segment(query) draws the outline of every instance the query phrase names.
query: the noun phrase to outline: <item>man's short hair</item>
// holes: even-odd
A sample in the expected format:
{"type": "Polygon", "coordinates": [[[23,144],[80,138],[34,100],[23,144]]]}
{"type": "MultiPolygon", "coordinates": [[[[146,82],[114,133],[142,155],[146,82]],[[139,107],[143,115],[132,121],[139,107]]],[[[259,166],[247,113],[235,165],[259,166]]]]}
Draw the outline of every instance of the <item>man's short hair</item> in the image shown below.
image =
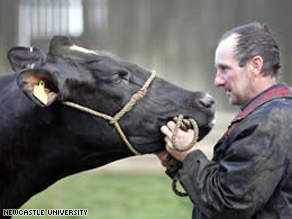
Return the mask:
{"type": "Polygon", "coordinates": [[[249,59],[257,55],[263,57],[263,67],[262,71],[265,76],[270,76],[277,77],[281,74],[280,69],[281,68],[280,61],[280,49],[278,44],[272,32],[268,26],[264,24],[257,22],[252,23],[248,24],[242,26],[236,27],[228,31],[223,35],[219,41],[220,42],[228,37],[233,34],[238,34],[237,43],[235,49],[235,59],[239,62],[239,66],[243,68],[249,59]]]}

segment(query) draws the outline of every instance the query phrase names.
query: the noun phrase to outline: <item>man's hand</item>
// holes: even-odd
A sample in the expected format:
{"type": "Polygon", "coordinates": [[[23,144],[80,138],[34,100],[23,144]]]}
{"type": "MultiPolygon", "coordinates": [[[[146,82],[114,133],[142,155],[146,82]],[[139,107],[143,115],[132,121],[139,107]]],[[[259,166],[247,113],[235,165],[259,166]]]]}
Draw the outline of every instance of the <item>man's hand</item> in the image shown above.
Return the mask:
{"type": "MultiPolygon", "coordinates": [[[[166,135],[165,140],[166,144],[166,148],[167,152],[173,156],[176,159],[182,162],[190,152],[191,152],[198,149],[198,145],[196,143],[193,147],[186,151],[182,152],[177,151],[174,149],[173,148],[172,141],[173,131],[175,127],[175,123],[172,121],[170,121],[167,123],[168,124],[161,127],[161,132],[166,135]]],[[[191,129],[186,130],[188,131],[184,131],[180,129],[179,130],[176,137],[177,144],[183,146],[187,145],[192,141],[193,135],[193,130],[191,129]]],[[[161,154],[158,155],[159,158],[163,161],[161,158],[165,158],[162,156],[160,157],[159,155],[163,155],[161,154]]]]}

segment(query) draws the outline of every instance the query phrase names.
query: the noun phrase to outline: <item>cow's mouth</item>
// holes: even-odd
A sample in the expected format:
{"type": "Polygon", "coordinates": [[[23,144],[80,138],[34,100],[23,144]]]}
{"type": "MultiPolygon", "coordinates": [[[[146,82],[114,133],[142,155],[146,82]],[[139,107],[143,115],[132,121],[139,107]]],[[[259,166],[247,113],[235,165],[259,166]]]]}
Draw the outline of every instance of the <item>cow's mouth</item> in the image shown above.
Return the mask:
{"type": "Polygon", "coordinates": [[[145,154],[154,153],[163,150],[165,147],[165,143],[163,139],[163,135],[161,132],[161,134],[154,136],[128,136],[129,141],[133,144],[133,148],[134,146],[140,153],[145,154]]]}

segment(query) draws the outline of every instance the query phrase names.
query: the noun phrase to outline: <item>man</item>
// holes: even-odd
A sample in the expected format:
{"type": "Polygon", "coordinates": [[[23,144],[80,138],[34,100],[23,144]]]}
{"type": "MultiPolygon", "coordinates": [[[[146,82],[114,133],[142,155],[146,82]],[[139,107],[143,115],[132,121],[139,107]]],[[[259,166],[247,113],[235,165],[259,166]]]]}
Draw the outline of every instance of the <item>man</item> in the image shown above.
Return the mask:
{"type": "MultiPolygon", "coordinates": [[[[217,70],[215,81],[215,86],[224,88],[231,104],[240,106],[240,110],[236,117],[231,123],[226,133],[214,147],[214,155],[212,161],[208,160],[197,144],[185,152],[179,152],[171,149],[172,144],[171,139],[173,130],[175,125],[173,121],[168,122],[166,126],[161,126],[161,131],[165,134],[166,148],[167,152],[183,163],[182,168],[177,171],[176,175],[194,204],[193,218],[224,219],[238,219],[242,218],[267,219],[292,218],[292,93],[285,83],[278,83],[280,64],[279,47],[268,26],[257,22],[235,28],[225,33],[220,40],[215,53],[215,66],[217,70]]],[[[180,130],[177,136],[177,141],[181,146],[189,143],[193,133],[192,129],[185,132],[180,130]]],[[[159,152],[158,156],[161,160],[165,160],[166,152],[159,152]]]]}

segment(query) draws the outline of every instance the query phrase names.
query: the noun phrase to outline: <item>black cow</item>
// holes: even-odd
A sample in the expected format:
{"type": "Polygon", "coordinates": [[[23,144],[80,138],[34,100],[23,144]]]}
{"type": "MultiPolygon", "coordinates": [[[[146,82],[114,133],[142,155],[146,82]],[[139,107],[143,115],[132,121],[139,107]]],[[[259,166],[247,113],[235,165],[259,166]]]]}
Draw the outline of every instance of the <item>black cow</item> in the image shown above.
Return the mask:
{"type": "MultiPolygon", "coordinates": [[[[0,83],[0,210],[18,208],[31,197],[65,176],[100,166],[122,158],[128,157],[133,155],[120,136],[114,126],[104,119],[70,107],[63,104],[67,100],[102,113],[112,116],[122,108],[129,100],[131,96],[141,88],[149,76],[150,72],[136,65],[122,61],[107,54],[75,46],[68,37],[54,37],[50,43],[49,54],[44,54],[39,48],[15,47],[9,51],[8,56],[15,73],[1,76],[0,83]],[[47,100],[43,101],[34,94],[35,85],[42,88],[47,100]]],[[[192,92],[178,87],[158,77],[149,85],[147,95],[118,121],[128,140],[138,152],[143,154],[156,152],[164,148],[163,135],[159,132],[159,127],[178,114],[193,118],[197,121],[200,131],[200,139],[210,131],[214,115],[214,101],[208,94],[201,92],[192,92]]]]}

